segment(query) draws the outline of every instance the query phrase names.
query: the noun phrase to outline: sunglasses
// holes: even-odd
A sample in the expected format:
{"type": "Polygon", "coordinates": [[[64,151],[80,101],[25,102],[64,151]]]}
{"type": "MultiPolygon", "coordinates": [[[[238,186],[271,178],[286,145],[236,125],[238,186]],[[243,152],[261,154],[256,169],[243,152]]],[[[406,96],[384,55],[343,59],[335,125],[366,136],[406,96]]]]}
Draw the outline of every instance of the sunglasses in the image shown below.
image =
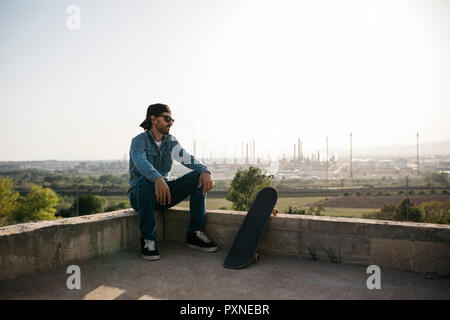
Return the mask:
{"type": "Polygon", "coordinates": [[[175,120],[175,119],[168,115],[160,115],[157,117],[163,117],[166,122],[172,122],[172,124],[175,120]]]}

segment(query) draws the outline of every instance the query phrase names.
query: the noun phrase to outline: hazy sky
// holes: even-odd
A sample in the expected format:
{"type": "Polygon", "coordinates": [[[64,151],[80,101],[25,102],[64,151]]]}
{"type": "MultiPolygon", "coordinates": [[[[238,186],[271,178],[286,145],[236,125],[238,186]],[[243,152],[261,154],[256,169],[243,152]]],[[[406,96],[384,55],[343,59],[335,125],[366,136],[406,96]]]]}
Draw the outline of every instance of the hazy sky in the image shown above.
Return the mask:
{"type": "Polygon", "coordinates": [[[398,144],[415,144],[418,131],[422,142],[450,140],[450,0],[329,1],[169,0],[154,1],[46,0],[0,0],[0,160],[75,160],[116,159],[128,154],[131,138],[143,131],[139,126],[150,103],[161,102],[171,106],[175,120],[172,132],[190,152],[196,139],[198,156],[241,156],[241,143],[256,139],[256,154],[275,158],[284,153],[290,156],[298,137],[302,139],[305,153],[325,149],[325,137],[329,137],[329,150],[348,147],[349,132],[353,132],[353,148],[398,144]],[[80,7],[80,29],[68,29],[67,20],[74,17],[66,11],[71,4],[80,7]]]}

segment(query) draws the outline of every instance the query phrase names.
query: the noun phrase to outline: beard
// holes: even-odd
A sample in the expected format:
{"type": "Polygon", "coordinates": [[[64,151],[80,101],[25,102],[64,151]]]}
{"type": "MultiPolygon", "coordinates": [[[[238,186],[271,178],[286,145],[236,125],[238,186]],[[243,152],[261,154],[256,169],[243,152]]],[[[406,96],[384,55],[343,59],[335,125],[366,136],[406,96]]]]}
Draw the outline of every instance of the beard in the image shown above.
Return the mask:
{"type": "Polygon", "coordinates": [[[169,132],[170,126],[157,125],[157,128],[160,133],[164,134],[168,134],[169,132]]]}

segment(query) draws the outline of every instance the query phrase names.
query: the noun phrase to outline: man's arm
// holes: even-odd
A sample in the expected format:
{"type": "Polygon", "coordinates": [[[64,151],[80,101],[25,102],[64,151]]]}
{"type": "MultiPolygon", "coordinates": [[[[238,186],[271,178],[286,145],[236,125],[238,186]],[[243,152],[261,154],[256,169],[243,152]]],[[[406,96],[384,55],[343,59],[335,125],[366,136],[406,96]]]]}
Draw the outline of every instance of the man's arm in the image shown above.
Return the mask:
{"type": "Polygon", "coordinates": [[[134,138],[132,141],[130,151],[130,155],[132,159],[135,166],[142,175],[153,183],[156,179],[162,176],[146,158],[146,153],[144,147],[144,142],[138,138],[134,138]]]}

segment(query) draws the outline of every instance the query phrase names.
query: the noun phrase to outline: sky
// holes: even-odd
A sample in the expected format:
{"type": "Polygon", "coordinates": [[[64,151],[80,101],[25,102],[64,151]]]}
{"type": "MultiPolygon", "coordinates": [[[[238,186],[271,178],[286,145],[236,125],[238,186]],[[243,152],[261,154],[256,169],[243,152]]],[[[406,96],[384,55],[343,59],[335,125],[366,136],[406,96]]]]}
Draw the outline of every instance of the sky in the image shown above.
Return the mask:
{"type": "Polygon", "coordinates": [[[349,132],[353,134],[353,153],[359,148],[415,144],[418,131],[421,143],[450,140],[450,1],[439,0],[344,0],[293,1],[281,0],[140,0],[128,1],[106,0],[0,0],[0,161],[49,160],[93,160],[122,159],[128,154],[131,139],[143,131],[138,125],[144,120],[147,107],[153,103],[165,103],[171,107],[175,121],[171,132],[189,152],[196,140],[197,157],[241,157],[241,145],[255,140],[256,155],[265,158],[292,155],[294,144],[301,138],[305,154],[319,150],[323,154],[328,136],[330,154],[335,150],[349,148],[349,132]],[[77,13],[67,9],[76,5],[77,13]]]}

